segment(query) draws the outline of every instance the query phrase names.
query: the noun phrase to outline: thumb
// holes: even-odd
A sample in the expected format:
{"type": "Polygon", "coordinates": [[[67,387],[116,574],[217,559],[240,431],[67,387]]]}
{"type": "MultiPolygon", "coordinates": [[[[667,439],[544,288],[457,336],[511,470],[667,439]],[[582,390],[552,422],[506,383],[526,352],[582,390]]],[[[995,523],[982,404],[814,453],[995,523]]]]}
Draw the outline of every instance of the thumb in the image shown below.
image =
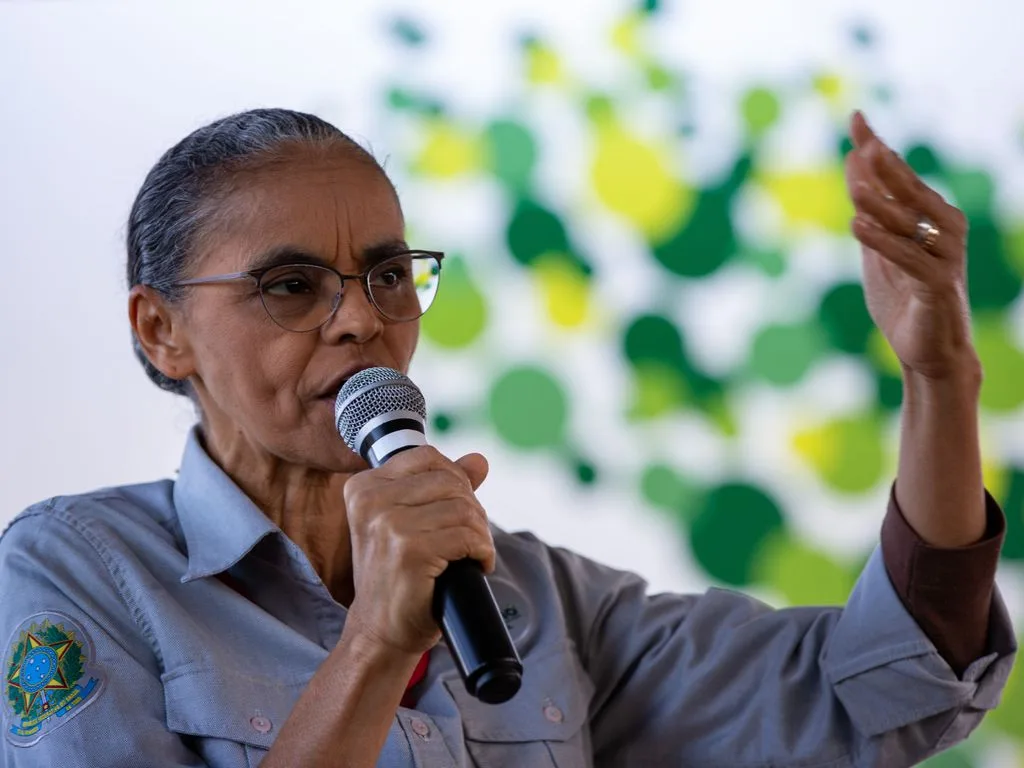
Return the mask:
{"type": "Polygon", "coordinates": [[[465,472],[473,490],[475,491],[481,486],[487,475],[489,470],[489,466],[485,457],[478,453],[471,453],[457,459],[455,463],[465,472]]]}

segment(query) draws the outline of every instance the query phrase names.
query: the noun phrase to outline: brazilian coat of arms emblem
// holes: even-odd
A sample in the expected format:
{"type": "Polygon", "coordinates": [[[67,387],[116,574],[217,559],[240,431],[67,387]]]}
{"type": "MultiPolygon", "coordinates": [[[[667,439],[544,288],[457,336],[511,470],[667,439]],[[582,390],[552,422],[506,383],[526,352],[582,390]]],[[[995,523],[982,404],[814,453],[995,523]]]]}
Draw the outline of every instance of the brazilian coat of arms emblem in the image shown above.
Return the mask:
{"type": "Polygon", "coordinates": [[[27,746],[36,742],[46,733],[67,721],[98,694],[103,681],[91,656],[92,649],[84,630],[63,614],[46,613],[30,617],[17,628],[11,640],[4,663],[6,736],[14,745],[27,746]]]}

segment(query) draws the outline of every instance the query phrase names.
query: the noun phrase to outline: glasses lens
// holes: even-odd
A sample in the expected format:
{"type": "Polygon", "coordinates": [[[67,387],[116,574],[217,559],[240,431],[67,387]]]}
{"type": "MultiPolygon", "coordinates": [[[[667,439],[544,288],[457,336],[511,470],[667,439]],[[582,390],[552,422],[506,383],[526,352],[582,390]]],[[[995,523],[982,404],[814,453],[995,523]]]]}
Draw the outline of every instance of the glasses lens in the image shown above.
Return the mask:
{"type": "Polygon", "coordinates": [[[291,331],[302,332],[316,329],[330,318],[341,292],[341,281],[335,273],[328,269],[312,265],[289,265],[273,268],[264,274],[260,284],[262,301],[269,315],[281,327],[291,331]]]}
{"type": "Polygon", "coordinates": [[[395,321],[408,321],[420,317],[433,303],[439,285],[440,271],[440,261],[434,256],[423,254],[409,254],[390,259],[376,266],[368,275],[368,282],[372,300],[384,316],[395,321]]]}

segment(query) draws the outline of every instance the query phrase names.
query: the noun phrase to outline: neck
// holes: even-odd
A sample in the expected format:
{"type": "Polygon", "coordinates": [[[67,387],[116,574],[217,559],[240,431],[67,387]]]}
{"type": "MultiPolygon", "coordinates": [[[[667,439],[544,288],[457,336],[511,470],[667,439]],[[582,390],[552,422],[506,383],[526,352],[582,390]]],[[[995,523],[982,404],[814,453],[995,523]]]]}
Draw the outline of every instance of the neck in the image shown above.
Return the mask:
{"type": "Polygon", "coordinates": [[[301,548],[333,597],[341,604],[349,607],[354,596],[351,541],[342,487],[353,473],[334,473],[290,463],[254,444],[238,431],[224,437],[216,436],[209,430],[203,430],[203,443],[210,456],[285,535],[301,548]]]}

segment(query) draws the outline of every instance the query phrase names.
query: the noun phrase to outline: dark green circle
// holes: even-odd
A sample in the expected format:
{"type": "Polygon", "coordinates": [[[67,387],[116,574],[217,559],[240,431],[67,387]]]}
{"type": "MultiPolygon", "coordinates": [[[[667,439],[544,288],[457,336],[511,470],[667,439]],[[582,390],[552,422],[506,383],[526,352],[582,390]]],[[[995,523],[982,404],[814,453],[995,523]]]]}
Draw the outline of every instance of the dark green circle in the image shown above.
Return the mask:
{"type": "Polygon", "coordinates": [[[760,488],[744,483],[727,483],[713,489],[705,496],[703,505],[693,520],[690,531],[690,545],[696,560],[714,578],[729,585],[745,586],[751,583],[756,556],[761,546],[773,534],[784,529],[784,520],[781,510],[772,498],[760,488]]]}
{"type": "Polygon", "coordinates": [[[575,465],[575,470],[576,476],[579,482],[584,485],[590,485],[595,483],[597,479],[597,469],[591,464],[583,460],[578,460],[575,465]]]}
{"type": "Polygon", "coordinates": [[[818,317],[830,345],[843,352],[854,354],[865,354],[874,325],[866,307],[863,289],[860,283],[850,282],[833,286],[823,297],[819,306],[818,317]]]}
{"type": "Polygon", "coordinates": [[[431,423],[432,429],[439,433],[444,433],[450,431],[454,425],[454,419],[448,414],[444,412],[437,412],[432,417],[431,423]]]}

